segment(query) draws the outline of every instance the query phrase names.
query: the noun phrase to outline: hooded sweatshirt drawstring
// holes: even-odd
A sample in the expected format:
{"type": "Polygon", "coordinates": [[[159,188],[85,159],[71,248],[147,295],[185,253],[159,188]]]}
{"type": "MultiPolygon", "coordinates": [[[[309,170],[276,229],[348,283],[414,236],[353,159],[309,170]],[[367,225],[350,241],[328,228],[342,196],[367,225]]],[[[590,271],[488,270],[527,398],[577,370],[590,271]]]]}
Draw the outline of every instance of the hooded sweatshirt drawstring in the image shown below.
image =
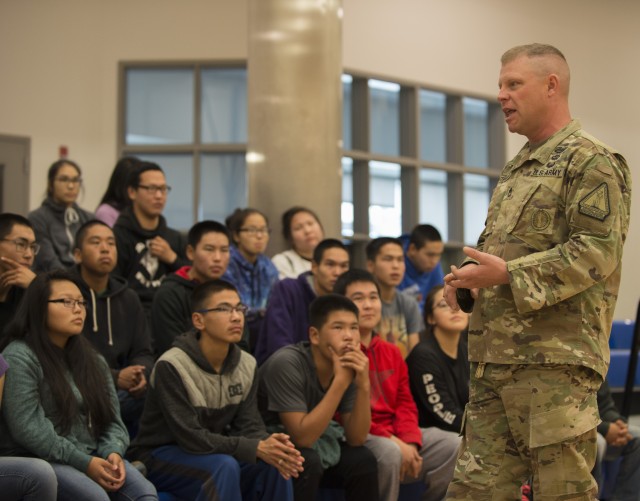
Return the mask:
{"type": "Polygon", "coordinates": [[[65,226],[65,232],[69,240],[70,245],[69,248],[69,255],[73,261],[73,252],[75,235],[74,226],[77,226],[80,220],[79,214],[73,206],[65,208],[64,218],[65,226]]]}
{"type": "Polygon", "coordinates": [[[95,295],[93,289],[89,289],[91,297],[92,303],[93,328],[93,332],[98,332],[97,313],[97,307],[95,295]]]}
{"type": "Polygon", "coordinates": [[[110,297],[107,297],[107,313],[108,325],[109,341],[109,345],[113,347],[113,338],[112,333],[111,316],[110,297]]]}
{"type": "MultiPolygon", "coordinates": [[[[98,332],[97,311],[97,307],[95,293],[93,289],[89,289],[91,297],[92,303],[93,330],[93,332],[98,332]]],[[[112,325],[111,316],[110,297],[107,297],[107,311],[108,333],[108,342],[109,346],[113,346],[112,325]]]]}

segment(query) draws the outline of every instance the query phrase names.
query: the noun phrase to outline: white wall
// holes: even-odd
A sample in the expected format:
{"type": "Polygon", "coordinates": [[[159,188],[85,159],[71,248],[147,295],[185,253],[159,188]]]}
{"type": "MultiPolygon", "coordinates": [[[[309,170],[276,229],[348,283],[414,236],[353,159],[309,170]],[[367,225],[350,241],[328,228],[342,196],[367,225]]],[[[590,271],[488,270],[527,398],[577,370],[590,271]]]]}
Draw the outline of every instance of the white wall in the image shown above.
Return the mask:
{"type": "MultiPolygon", "coordinates": [[[[247,1],[239,0],[0,0],[0,133],[30,136],[32,140],[32,168],[31,207],[38,205],[44,192],[46,167],[56,158],[59,145],[68,145],[71,156],[85,169],[86,191],[83,206],[94,209],[116,160],[117,66],[119,60],[221,59],[247,58],[247,1]]],[[[640,135],[635,119],[640,115],[640,67],[637,63],[640,41],[636,23],[640,16],[640,3],[623,0],[577,0],[521,2],[498,0],[344,0],[344,67],[490,96],[496,93],[500,54],[513,45],[538,41],[557,45],[569,59],[573,78],[571,101],[574,116],[580,118],[585,128],[623,153],[632,167],[640,164],[640,151],[634,147],[640,135]]],[[[634,317],[639,294],[640,268],[632,261],[640,239],[633,223],[626,246],[623,279],[616,318],[634,317]]],[[[515,153],[524,140],[518,136],[509,136],[509,156],[515,153]]],[[[633,220],[640,215],[635,203],[633,220]]]]}
{"type": "Polygon", "coordinates": [[[127,60],[245,59],[247,51],[247,10],[245,0],[0,0],[0,133],[30,136],[32,140],[31,208],[39,205],[45,192],[47,167],[57,158],[59,145],[69,146],[69,158],[78,162],[84,170],[85,195],[80,204],[93,211],[102,194],[116,159],[118,61],[127,60]]]}

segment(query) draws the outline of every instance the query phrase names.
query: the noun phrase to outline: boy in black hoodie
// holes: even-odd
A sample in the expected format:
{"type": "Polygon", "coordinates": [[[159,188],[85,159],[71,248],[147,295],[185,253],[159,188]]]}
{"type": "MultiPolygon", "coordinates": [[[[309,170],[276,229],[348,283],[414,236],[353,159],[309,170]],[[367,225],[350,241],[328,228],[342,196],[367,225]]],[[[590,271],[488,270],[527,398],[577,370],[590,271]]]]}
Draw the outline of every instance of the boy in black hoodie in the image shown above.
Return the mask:
{"type": "MultiPolygon", "coordinates": [[[[196,286],[207,281],[221,278],[227,269],[230,257],[230,235],[227,227],[216,221],[207,220],[196,223],[189,231],[187,239],[188,243],[186,250],[188,259],[192,260],[192,265],[183,266],[174,273],[168,275],[154,296],[151,311],[151,325],[156,353],[160,355],[170,348],[175,338],[179,335],[193,328],[191,317],[191,295],[196,286]]],[[[243,349],[248,349],[248,338],[242,345],[243,349]]],[[[245,328],[245,333],[243,337],[249,338],[245,328]]]]}
{"type": "Polygon", "coordinates": [[[125,279],[110,274],[116,265],[117,254],[114,234],[110,227],[101,221],[93,220],[80,227],[76,235],[74,258],[78,264],[77,271],[82,279],[82,291],[88,302],[87,317],[84,324],[83,333],[106,360],[110,368],[119,398],[122,418],[131,433],[135,432],[142,411],[147,385],[147,377],[153,365],[150,337],[143,308],[135,292],[128,288],[125,279]]]}
{"type": "Polygon", "coordinates": [[[116,269],[117,274],[126,278],[130,286],[139,296],[145,310],[149,313],[154,295],[166,275],[189,263],[185,255],[186,242],[180,233],[168,227],[165,219],[162,215],[170,189],[160,166],[150,162],[141,162],[131,173],[128,183],[128,194],[132,202],[132,206],[123,210],[113,228],[116,239],[118,258],[116,269]]]}

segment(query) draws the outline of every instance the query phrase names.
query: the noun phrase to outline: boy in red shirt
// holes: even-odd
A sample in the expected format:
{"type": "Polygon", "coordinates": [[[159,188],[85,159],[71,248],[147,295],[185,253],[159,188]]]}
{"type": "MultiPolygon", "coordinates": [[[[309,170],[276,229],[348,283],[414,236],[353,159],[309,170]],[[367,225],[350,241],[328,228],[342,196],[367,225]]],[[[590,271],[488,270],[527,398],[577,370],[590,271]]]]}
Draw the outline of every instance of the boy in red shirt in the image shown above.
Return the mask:
{"type": "Polygon", "coordinates": [[[357,305],[360,312],[359,325],[362,349],[369,359],[369,366],[371,409],[371,426],[365,445],[373,452],[378,462],[378,476],[380,499],[390,501],[398,499],[400,482],[423,481],[427,487],[422,501],[438,501],[443,499],[454,470],[460,438],[456,433],[442,430],[434,427],[419,428],[417,409],[409,388],[408,369],[397,346],[382,340],[374,330],[381,317],[381,302],[379,288],[373,276],[364,270],[352,269],[340,276],[334,287],[334,292],[346,296],[357,305]]]}

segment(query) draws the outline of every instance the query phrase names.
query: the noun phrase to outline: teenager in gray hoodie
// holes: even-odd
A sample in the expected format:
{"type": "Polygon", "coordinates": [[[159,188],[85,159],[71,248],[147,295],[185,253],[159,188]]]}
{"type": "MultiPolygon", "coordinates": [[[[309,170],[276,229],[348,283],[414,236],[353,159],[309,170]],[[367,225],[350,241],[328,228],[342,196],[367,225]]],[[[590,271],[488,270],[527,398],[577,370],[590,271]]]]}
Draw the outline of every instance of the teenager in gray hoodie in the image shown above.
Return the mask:
{"type": "Polygon", "coordinates": [[[29,213],[28,217],[33,227],[40,250],[35,257],[34,272],[71,268],[74,264],[73,253],[73,245],[76,232],[81,225],[95,217],[92,213],[80,208],[76,203],[82,183],[82,174],[79,165],[70,160],[64,159],[53,163],[48,170],[47,197],[39,208],[29,213]]]}

